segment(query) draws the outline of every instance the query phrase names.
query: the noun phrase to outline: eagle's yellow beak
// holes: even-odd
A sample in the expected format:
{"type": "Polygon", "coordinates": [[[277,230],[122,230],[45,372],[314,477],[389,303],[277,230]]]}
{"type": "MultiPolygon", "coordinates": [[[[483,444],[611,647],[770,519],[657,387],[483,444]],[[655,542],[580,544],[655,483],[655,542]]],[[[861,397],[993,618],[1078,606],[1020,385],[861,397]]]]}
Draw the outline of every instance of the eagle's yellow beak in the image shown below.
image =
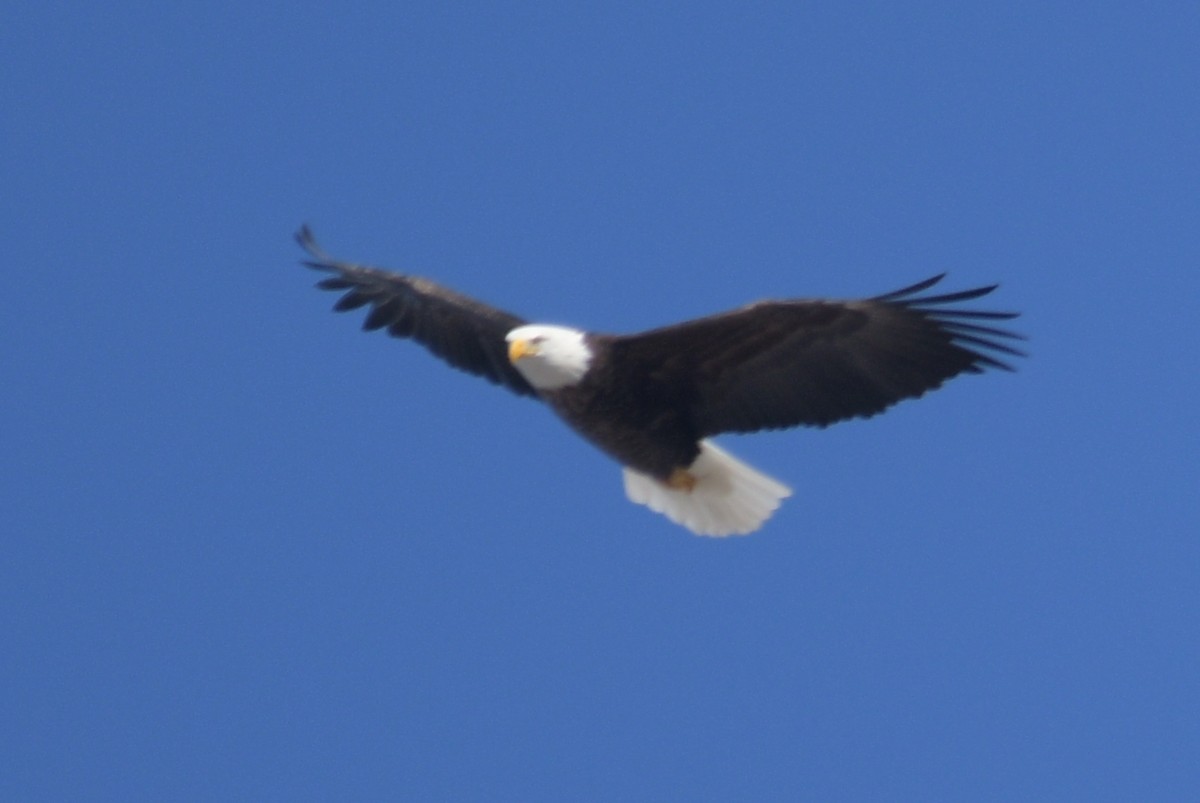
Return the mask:
{"type": "Polygon", "coordinates": [[[529,355],[533,355],[537,353],[537,349],[535,345],[524,339],[519,339],[512,342],[509,346],[508,354],[510,361],[515,364],[521,358],[529,355]]]}

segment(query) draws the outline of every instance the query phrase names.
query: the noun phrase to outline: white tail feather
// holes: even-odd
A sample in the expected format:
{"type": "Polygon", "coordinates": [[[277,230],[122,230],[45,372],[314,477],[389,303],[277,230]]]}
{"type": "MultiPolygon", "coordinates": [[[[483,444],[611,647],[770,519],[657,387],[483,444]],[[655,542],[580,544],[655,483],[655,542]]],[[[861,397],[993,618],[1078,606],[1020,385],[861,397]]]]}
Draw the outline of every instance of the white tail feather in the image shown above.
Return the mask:
{"type": "Polygon", "coordinates": [[[792,492],[788,487],[735,458],[706,439],[700,443],[701,453],[687,470],[698,480],[691,490],[674,489],[659,480],[629,468],[623,468],[625,491],[631,502],[644,505],[699,535],[720,536],[749,533],[757,530],[792,492]]]}

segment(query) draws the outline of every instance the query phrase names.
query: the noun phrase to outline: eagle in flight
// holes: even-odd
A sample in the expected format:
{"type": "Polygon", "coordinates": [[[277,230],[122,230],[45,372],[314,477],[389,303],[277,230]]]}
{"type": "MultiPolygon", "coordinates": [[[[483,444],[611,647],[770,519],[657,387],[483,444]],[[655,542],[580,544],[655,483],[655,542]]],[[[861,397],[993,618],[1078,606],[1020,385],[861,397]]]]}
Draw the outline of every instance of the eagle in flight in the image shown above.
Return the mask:
{"type": "Polygon", "coordinates": [[[761,301],[719,314],[628,335],[594,333],[563,326],[531,322],[423,278],[340,261],[326,254],[305,225],[295,237],[311,258],[303,264],[329,275],[316,286],[345,293],[334,305],[339,312],[369,306],[363,328],[414,340],[450,365],[547,404],[566,424],[622,465],[626,496],[700,535],[723,536],[756,531],[791,492],[786,485],[739,460],[711,441],[713,435],[805,426],[823,427],[845,419],[872,417],[904,399],[917,398],[959,374],[1011,368],[1003,357],[1024,355],[1009,342],[1021,336],[990,323],[1015,318],[1017,313],[963,309],[956,305],[991,294],[996,285],[943,294],[926,294],[945,273],[893,292],[861,300],[790,299],[761,301]]]}

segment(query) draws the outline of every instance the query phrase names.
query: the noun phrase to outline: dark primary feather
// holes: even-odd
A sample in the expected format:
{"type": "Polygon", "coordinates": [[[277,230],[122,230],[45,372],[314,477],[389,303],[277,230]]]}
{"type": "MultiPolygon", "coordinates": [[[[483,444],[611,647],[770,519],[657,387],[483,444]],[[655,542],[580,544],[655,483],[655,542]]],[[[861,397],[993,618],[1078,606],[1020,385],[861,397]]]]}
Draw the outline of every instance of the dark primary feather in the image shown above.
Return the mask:
{"type": "Polygon", "coordinates": [[[916,398],[960,373],[977,373],[987,368],[1012,369],[1001,357],[1022,354],[1004,341],[1021,336],[982,322],[1016,318],[1016,313],[977,311],[943,306],[976,299],[994,291],[995,285],[943,295],[919,295],[942,279],[944,274],[909,287],[869,299],[850,301],[802,300],[760,302],[730,312],[615,340],[612,358],[650,376],[654,382],[690,384],[686,395],[698,436],[805,425],[823,426],[852,417],[869,417],[906,398],[916,398]]]}
{"type": "Polygon", "coordinates": [[[344,311],[371,306],[362,328],[369,330],[385,328],[393,336],[413,339],[452,366],[500,384],[521,395],[536,396],[536,392],[508,360],[505,336],[509,331],[525,323],[523,319],[470,298],[428,280],[339,261],[329,256],[316,242],[308,226],[303,226],[295,238],[313,259],[304,265],[332,275],[316,284],[322,289],[347,291],[335,304],[334,310],[344,311]]]}

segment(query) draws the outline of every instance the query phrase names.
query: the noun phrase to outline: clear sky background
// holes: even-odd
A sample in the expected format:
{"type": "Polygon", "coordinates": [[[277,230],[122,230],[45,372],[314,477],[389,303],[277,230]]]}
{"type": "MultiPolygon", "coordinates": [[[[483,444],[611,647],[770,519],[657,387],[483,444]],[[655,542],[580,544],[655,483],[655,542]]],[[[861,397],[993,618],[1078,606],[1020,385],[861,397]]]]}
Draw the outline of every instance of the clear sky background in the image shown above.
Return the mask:
{"type": "Polygon", "coordinates": [[[1200,313],[1200,8],[1194,3],[693,3],[10,3],[0,38],[0,226],[4,231],[0,428],[0,797],[7,799],[965,799],[1192,799],[1200,782],[1200,432],[1195,421],[1200,313]],[[414,345],[358,330],[362,314],[334,315],[290,237],[304,221],[336,256],[424,274],[530,318],[629,332],[773,296],[869,296],[948,270],[950,290],[1001,281],[988,306],[1019,311],[1031,356],[1016,373],[968,377],[868,422],[722,440],[737,455],[794,485],[796,493],[760,533],[743,539],[702,540],[623,499],[618,468],[537,405],[445,367],[414,345]]]}

